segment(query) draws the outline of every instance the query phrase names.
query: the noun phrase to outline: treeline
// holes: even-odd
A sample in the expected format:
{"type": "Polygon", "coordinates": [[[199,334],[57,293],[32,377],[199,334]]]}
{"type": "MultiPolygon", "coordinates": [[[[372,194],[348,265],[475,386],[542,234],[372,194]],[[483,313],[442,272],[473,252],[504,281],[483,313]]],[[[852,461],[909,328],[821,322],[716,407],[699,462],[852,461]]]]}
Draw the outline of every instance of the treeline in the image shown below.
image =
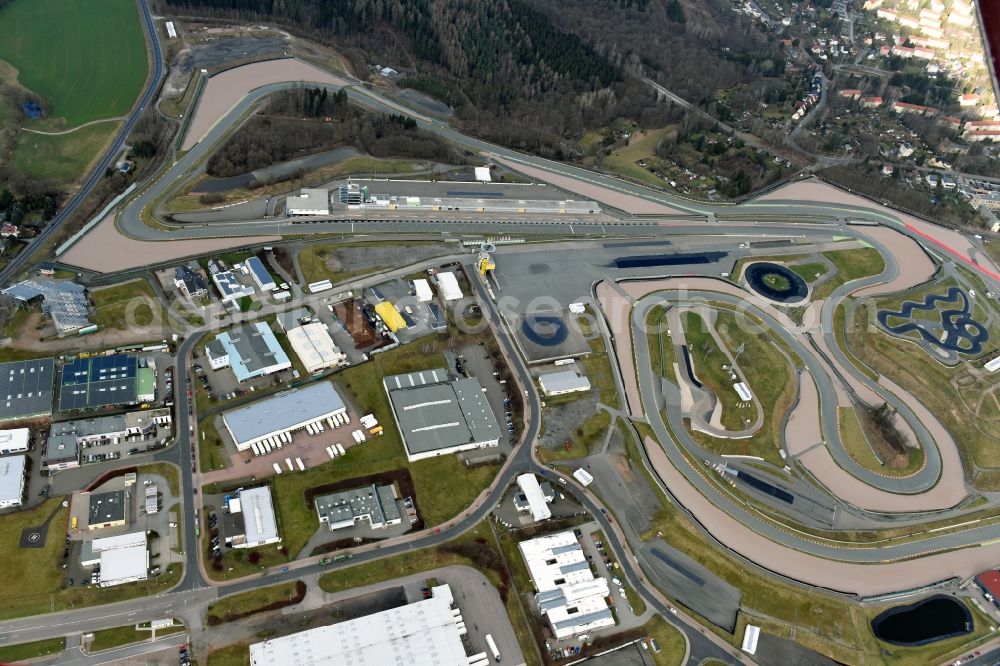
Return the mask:
{"type": "MultiPolygon", "coordinates": [[[[394,64],[408,70],[400,84],[430,94],[456,109],[458,124],[467,131],[496,140],[510,139],[511,144],[555,156],[571,151],[567,141],[580,137],[584,130],[599,127],[621,114],[644,125],[652,115],[645,108],[657,104],[656,97],[628,78],[619,61],[593,47],[585,37],[557,27],[535,2],[524,0],[492,0],[488,3],[456,0],[166,0],[175,7],[204,14],[255,20],[270,19],[315,38],[333,40],[359,72],[371,64],[394,64]]],[[[651,5],[658,0],[625,3],[630,7],[651,5]]]]}
{"type": "Polygon", "coordinates": [[[345,99],[335,95],[325,97],[316,89],[303,88],[275,94],[262,112],[252,118],[223,145],[208,161],[205,169],[209,175],[220,177],[234,176],[299,157],[343,146],[352,146],[375,157],[407,158],[455,163],[465,161],[446,141],[418,128],[414,119],[405,116],[367,113],[346,103],[345,99]],[[304,108],[311,109],[317,119],[302,120],[304,108]]]}

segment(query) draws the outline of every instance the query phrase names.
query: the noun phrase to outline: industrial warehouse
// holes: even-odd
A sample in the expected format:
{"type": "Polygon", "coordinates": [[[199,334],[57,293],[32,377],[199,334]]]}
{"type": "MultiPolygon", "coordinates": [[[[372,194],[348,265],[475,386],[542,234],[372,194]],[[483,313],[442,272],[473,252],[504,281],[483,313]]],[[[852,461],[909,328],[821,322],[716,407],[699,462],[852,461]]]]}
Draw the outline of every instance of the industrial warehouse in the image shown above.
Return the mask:
{"type": "Polygon", "coordinates": [[[295,431],[317,422],[346,413],[346,406],[331,382],[320,382],[307,387],[286,391],[223,414],[223,421],[238,450],[245,451],[252,449],[253,445],[288,436],[295,431]]]}
{"type": "Polygon", "coordinates": [[[23,454],[10,456],[0,457],[0,509],[6,509],[21,506],[24,494],[27,457],[23,454]]]}
{"type": "Polygon", "coordinates": [[[368,664],[382,666],[467,666],[475,662],[466,653],[461,636],[467,632],[460,611],[456,608],[450,587],[446,584],[431,588],[431,597],[385,611],[249,645],[252,666],[269,666],[275,664],[295,664],[299,666],[319,666],[325,664],[368,664]]]}
{"type": "Polygon", "coordinates": [[[275,373],[290,368],[291,363],[267,322],[254,322],[220,334],[206,346],[205,351],[213,371],[228,367],[232,369],[237,381],[241,382],[275,373]]]}
{"type": "Polygon", "coordinates": [[[53,403],[54,359],[49,358],[33,360],[0,363],[0,421],[10,421],[51,415],[53,403]]]}
{"type": "Polygon", "coordinates": [[[308,373],[312,373],[331,368],[346,363],[347,357],[336,345],[332,339],[324,324],[316,321],[289,329],[286,333],[289,342],[293,350],[302,363],[308,373]]]}
{"type": "Polygon", "coordinates": [[[571,637],[584,632],[615,625],[615,620],[607,600],[609,589],[607,580],[603,577],[595,578],[584,552],[573,531],[566,531],[520,542],[519,546],[530,576],[538,592],[535,597],[539,612],[546,616],[556,637],[560,639],[571,637]]]}
{"type": "Polygon", "coordinates": [[[78,359],[63,365],[60,385],[59,406],[60,411],[90,410],[102,407],[131,405],[155,400],[156,370],[151,360],[128,354],[112,354],[78,359]]]}
{"type": "Polygon", "coordinates": [[[356,522],[367,521],[373,529],[399,524],[402,520],[393,485],[371,486],[317,496],[314,500],[320,523],[326,523],[330,530],[335,530],[353,526],[356,522]]]}
{"type": "Polygon", "coordinates": [[[281,542],[269,488],[269,486],[239,490],[234,497],[229,495],[224,508],[222,530],[226,545],[233,548],[250,548],[281,542]]]}
{"type": "Polygon", "coordinates": [[[148,577],[149,563],[149,553],[146,533],[142,531],[96,539],[85,543],[80,559],[81,567],[99,567],[100,587],[108,587],[143,580],[148,577]]]}
{"type": "Polygon", "coordinates": [[[482,386],[476,378],[452,379],[444,368],[385,377],[383,383],[404,442],[408,460],[412,462],[434,456],[499,445],[500,429],[495,416],[484,395],[482,386]]]}

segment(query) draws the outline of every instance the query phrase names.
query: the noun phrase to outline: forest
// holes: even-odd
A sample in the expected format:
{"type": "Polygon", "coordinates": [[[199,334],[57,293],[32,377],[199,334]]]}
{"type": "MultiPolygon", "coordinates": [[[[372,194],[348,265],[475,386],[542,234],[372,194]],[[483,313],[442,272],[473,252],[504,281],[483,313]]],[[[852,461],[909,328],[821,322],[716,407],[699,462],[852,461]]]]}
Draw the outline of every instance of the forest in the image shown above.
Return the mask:
{"type": "Polygon", "coordinates": [[[554,158],[573,159],[579,151],[575,143],[585,132],[624,118],[643,128],[661,127],[668,112],[639,75],[679,85],[679,94],[692,94],[696,102],[709,97],[714,88],[778,71],[777,47],[759,38],[750,25],[735,30],[724,22],[732,16],[689,0],[431,0],[165,0],[175,10],[207,16],[274,21],[308,37],[331,43],[348,57],[358,73],[374,63],[390,63],[407,71],[400,83],[430,94],[454,107],[459,128],[489,140],[554,158]],[[732,50],[722,48],[723,42],[732,44],[732,50]]]}
{"type": "Polygon", "coordinates": [[[341,146],[352,146],[375,157],[398,157],[431,160],[454,164],[463,162],[464,158],[442,139],[417,128],[416,122],[410,117],[369,113],[349,104],[343,91],[331,95],[325,89],[303,87],[273,94],[261,110],[226,141],[207,162],[206,171],[210,176],[225,177],[247,173],[272,164],[341,146]]]}

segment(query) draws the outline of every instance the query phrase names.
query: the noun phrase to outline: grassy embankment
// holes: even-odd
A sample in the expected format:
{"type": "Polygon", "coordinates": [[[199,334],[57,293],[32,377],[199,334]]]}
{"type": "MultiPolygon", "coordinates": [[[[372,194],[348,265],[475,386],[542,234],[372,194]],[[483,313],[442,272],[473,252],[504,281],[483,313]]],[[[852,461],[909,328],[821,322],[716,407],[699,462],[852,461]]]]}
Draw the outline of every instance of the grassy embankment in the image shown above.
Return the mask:
{"type": "MultiPolygon", "coordinates": [[[[148,640],[152,637],[153,633],[148,622],[140,625],[126,625],[93,632],[94,636],[89,648],[90,652],[97,652],[121,646],[148,640]]],[[[171,627],[156,630],[156,636],[159,637],[181,632],[187,630],[183,624],[178,624],[171,627]]]]}
{"type": "Polygon", "coordinates": [[[0,663],[5,663],[21,662],[62,652],[66,645],[66,638],[60,637],[19,644],[0,646],[0,663]]]}

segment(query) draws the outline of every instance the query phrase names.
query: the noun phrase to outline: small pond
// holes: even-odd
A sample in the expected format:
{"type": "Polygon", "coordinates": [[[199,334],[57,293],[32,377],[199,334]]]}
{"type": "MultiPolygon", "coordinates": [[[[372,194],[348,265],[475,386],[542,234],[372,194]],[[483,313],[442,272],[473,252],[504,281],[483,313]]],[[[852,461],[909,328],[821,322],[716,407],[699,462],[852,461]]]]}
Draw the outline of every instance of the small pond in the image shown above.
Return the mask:
{"type": "Polygon", "coordinates": [[[888,643],[906,646],[919,646],[956,636],[969,633],[973,630],[973,620],[971,614],[965,604],[951,597],[940,595],[936,595],[912,604],[898,606],[888,609],[872,620],[871,625],[875,636],[888,643]]]}

